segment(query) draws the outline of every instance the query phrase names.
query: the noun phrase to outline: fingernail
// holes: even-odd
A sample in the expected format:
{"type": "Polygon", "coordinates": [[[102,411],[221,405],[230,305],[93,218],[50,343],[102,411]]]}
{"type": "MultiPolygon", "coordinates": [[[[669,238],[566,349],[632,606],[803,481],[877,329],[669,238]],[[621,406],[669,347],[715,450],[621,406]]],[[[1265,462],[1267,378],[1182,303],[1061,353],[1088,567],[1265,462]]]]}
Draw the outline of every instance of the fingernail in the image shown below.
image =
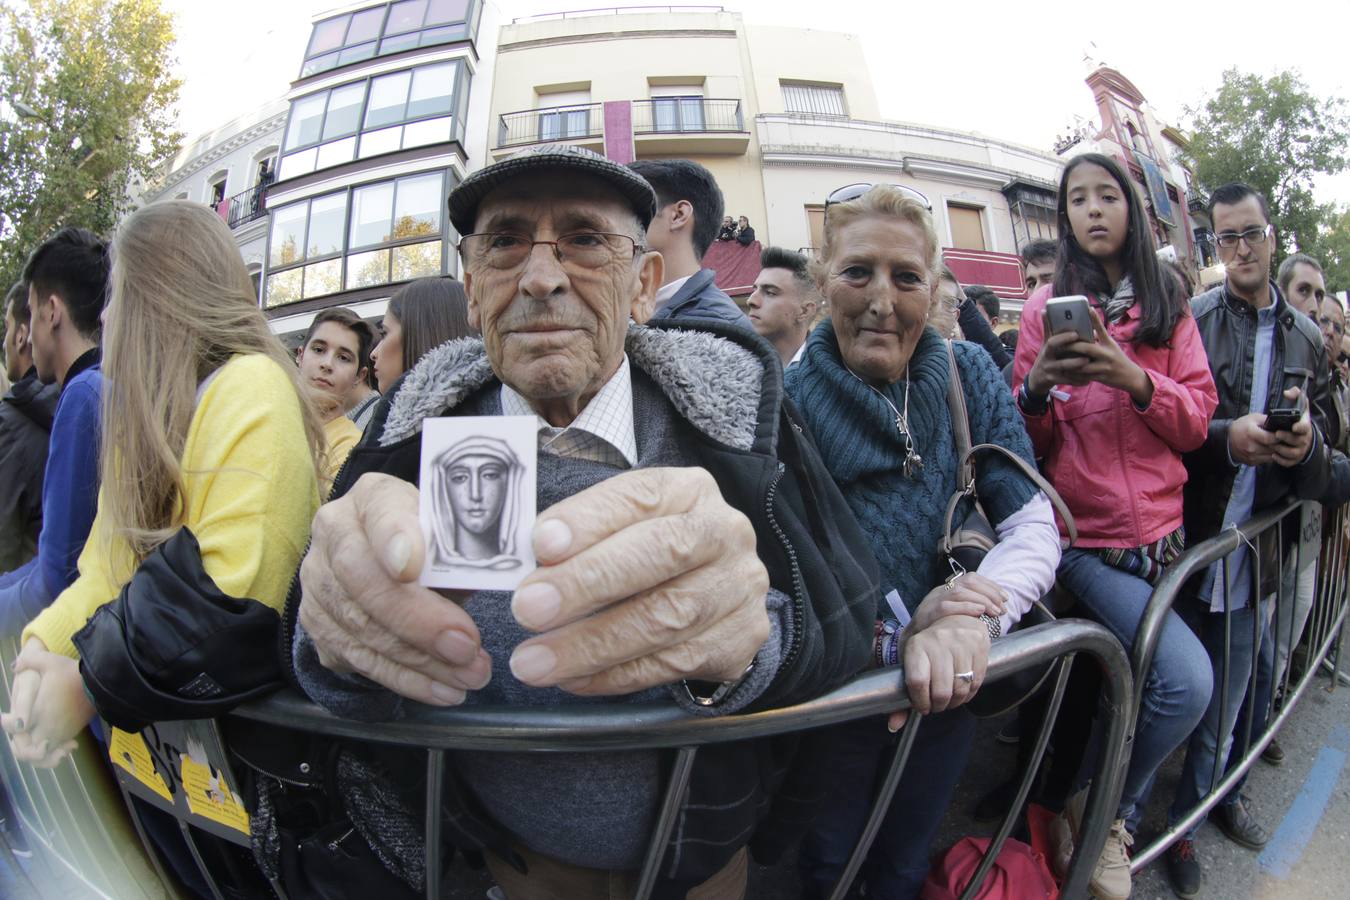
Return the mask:
{"type": "Polygon", "coordinates": [[[889,722],[888,723],[887,728],[890,733],[894,734],[898,732],[900,726],[895,725],[889,722]]]}
{"type": "Polygon", "coordinates": [[[490,656],[485,652],[480,652],[464,671],[463,675],[467,685],[474,690],[482,689],[490,681],[492,668],[490,656]]]}
{"type": "Polygon", "coordinates": [[[545,582],[540,582],[527,585],[515,593],[512,602],[512,610],[515,617],[520,624],[533,630],[541,630],[550,624],[557,616],[560,609],[561,599],[559,591],[552,585],[545,582]]]}
{"type": "Polygon", "coordinates": [[[521,646],[513,654],[510,661],[511,670],[518,680],[528,683],[539,681],[549,675],[556,668],[557,660],[555,653],[546,646],[539,644],[521,646]]]}
{"type": "Polygon", "coordinates": [[[386,549],[386,561],[391,573],[397,574],[402,572],[407,564],[411,554],[411,545],[406,535],[398,534],[391,539],[386,549]]]}
{"type": "Polygon", "coordinates": [[[430,689],[432,695],[439,702],[448,705],[456,705],[462,703],[465,698],[465,692],[440,683],[433,682],[430,689]]]}
{"type": "Polygon", "coordinates": [[[434,646],[437,653],[444,660],[454,665],[465,665],[473,661],[479,650],[478,643],[462,631],[452,629],[444,632],[436,641],[434,646]]]}
{"type": "Polygon", "coordinates": [[[536,524],[534,535],[534,545],[537,557],[554,558],[563,555],[571,547],[573,535],[569,526],[562,519],[550,518],[536,524]]]}

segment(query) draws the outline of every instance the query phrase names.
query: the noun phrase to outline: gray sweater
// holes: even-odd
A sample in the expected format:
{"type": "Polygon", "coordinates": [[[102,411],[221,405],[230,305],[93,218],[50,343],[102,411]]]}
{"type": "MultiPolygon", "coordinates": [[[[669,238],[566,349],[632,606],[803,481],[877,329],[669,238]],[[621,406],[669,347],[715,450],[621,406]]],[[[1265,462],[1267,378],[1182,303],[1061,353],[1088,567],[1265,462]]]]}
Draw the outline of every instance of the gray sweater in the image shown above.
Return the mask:
{"type": "MultiPolygon", "coordinates": [[[[526,754],[459,751],[451,755],[451,767],[495,819],[530,849],[575,865],[603,869],[631,869],[639,867],[660,799],[662,770],[659,752],[526,754]]],[[[710,712],[689,702],[682,684],[653,689],[624,697],[590,698],[520,684],[511,674],[509,660],[512,650],[531,635],[511,615],[509,593],[482,591],[471,596],[465,607],[476,623],[493,664],[493,679],[484,689],[470,693],[465,705],[571,707],[603,703],[677,703],[694,715],[710,712]]],[[[297,629],[295,649],[296,672],[309,697],[339,715],[366,720],[400,719],[411,702],[357,676],[339,676],[321,667],[307,633],[297,629]]],[[[679,413],[653,381],[635,364],[632,370],[638,467],[687,465],[690,459],[681,449],[679,413]]],[[[542,509],[622,471],[609,465],[539,453],[538,510],[542,509]]],[[[775,590],[767,598],[772,632],[747,680],[715,710],[716,715],[734,712],[752,702],[771,683],[781,661],[781,645],[791,602],[775,590]]],[[[500,415],[499,383],[493,379],[469,395],[455,412],[467,415],[500,415]]]]}

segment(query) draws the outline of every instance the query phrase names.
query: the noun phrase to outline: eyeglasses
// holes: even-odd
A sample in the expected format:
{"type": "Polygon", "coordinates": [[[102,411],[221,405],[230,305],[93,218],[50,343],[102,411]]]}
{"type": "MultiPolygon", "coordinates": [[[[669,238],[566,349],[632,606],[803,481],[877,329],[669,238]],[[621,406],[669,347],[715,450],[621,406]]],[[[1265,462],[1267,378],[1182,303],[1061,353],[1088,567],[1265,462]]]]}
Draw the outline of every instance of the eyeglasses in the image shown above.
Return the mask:
{"type": "Polygon", "coordinates": [[[523,266],[537,244],[548,244],[561,265],[582,269],[598,269],[610,264],[617,258],[625,258],[630,261],[647,248],[628,235],[598,232],[581,232],[563,235],[552,241],[533,240],[523,235],[499,232],[485,232],[463,236],[459,248],[467,263],[485,265],[496,270],[512,270],[523,266]]]}
{"type": "Polygon", "coordinates": [[[1231,249],[1237,246],[1239,240],[1244,240],[1250,248],[1263,244],[1271,233],[1271,225],[1258,228],[1252,228],[1242,232],[1224,232],[1216,234],[1215,239],[1218,246],[1225,249],[1231,249]]]}
{"type": "MultiPolygon", "coordinates": [[[[852,201],[862,196],[877,185],[869,183],[855,183],[834,190],[827,197],[825,204],[826,211],[832,205],[852,201]]],[[[932,205],[926,196],[915,189],[902,185],[885,182],[885,186],[895,189],[907,197],[920,202],[931,214],[932,205]]]]}
{"type": "Polygon", "coordinates": [[[1344,336],[1345,332],[1345,326],[1340,322],[1332,318],[1324,316],[1319,320],[1322,327],[1328,329],[1337,336],[1344,336]]]}

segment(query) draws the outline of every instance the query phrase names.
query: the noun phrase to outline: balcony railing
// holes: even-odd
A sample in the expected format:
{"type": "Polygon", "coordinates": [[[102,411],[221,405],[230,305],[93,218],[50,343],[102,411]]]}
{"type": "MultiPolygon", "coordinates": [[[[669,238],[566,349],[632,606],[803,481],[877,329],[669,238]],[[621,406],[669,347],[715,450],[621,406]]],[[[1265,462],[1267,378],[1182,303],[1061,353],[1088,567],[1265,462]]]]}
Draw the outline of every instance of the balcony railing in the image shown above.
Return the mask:
{"type": "Polygon", "coordinates": [[[502,114],[499,123],[498,146],[502,147],[558,141],[600,137],[603,133],[603,114],[600,102],[534,109],[502,114]]]}
{"type": "Polygon", "coordinates": [[[229,198],[227,224],[232,229],[266,216],[265,198],[268,184],[259,184],[229,198]]]}
{"type": "Polygon", "coordinates": [[[745,132],[740,99],[707,99],[696,96],[659,98],[632,101],[632,121],[634,134],[733,132],[745,132]]]}

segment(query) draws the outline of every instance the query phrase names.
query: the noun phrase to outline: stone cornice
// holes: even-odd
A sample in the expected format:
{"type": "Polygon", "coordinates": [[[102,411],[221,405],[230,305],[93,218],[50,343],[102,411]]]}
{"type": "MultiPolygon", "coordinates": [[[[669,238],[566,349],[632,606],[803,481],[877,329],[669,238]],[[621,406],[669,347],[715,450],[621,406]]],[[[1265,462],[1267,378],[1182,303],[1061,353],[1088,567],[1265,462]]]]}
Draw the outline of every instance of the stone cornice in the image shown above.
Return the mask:
{"type": "Polygon", "coordinates": [[[160,183],[149,185],[146,194],[161,194],[169,191],[210,165],[226,157],[241,147],[245,146],[274,131],[279,132],[284,128],[289,110],[255,124],[237,133],[193,158],[183,166],[166,175],[160,183]]]}

